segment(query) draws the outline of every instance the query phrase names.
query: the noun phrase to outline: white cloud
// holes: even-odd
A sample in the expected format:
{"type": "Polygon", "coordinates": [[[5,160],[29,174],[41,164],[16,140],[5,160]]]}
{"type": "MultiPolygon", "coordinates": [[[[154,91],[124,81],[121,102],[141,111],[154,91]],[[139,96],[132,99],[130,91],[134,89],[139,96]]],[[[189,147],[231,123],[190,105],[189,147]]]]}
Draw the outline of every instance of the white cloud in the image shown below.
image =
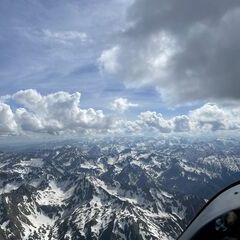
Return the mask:
{"type": "Polygon", "coordinates": [[[72,41],[81,41],[79,42],[84,43],[90,40],[88,36],[85,32],[73,31],[52,31],[48,29],[43,29],[42,31],[44,39],[50,41],[54,41],[60,43],[67,44],[71,42],[72,41]]]}
{"type": "Polygon", "coordinates": [[[27,131],[34,132],[38,133],[45,132],[52,134],[57,133],[62,130],[67,130],[63,128],[65,126],[58,121],[59,120],[51,119],[45,119],[39,116],[39,114],[35,114],[31,112],[29,112],[25,109],[24,108],[20,108],[16,110],[15,117],[17,122],[23,131],[27,131]]]}
{"type": "Polygon", "coordinates": [[[144,127],[157,129],[159,132],[163,133],[167,133],[171,132],[172,128],[172,125],[170,120],[164,119],[161,113],[152,112],[150,111],[146,111],[148,112],[144,112],[139,115],[139,118],[144,127]]]}
{"type": "MultiPolygon", "coordinates": [[[[152,111],[148,111],[142,112],[137,116],[135,120],[129,120],[118,117],[114,122],[112,116],[106,116],[102,110],[96,110],[92,108],[84,109],[80,108],[80,100],[81,94],[78,92],[71,94],[67,92],[59,92],[43,95],[33,89],[19,91],[12,95],[7,97],[4,102],[0,101],[0,135],[10,135],[36,133],[58,134],[65,133],[88,134],[95,134],[99,133],[104,134],[146,134],[151,133],[158,134],[181,133],[188,133],[192,134],[199,133],[206,133],[218,131],[240,130],[240,108],[236,105],[219,105],[215,103],[207,103],[200,107],[191,111],[185,115],[179,115],[172,117],[167,117],[160,113],[152,111]],[[13,110],[7,101],[8,101],[19,107],[13,110]]],[[[131,107],[136,107],[137,105],[124,98],[117,98],[113,103],[113,108],[117,111],[122,112],[131,107]]]]}
{"type": "Polygon", "coordinates": [[[227,111],[229,110],[225,110],[220,108],[215,104],[208,103],[201,107],[197,109],[190,112],[189,116],[191,120],[192,123],[196,129],[209,129],[214,131],[218,130],[222,130],[229,129],[229,121],[233,121],[232,117],[233,118],[232,114],[227,111]]]}
{"type": "Polygon", "coordinates": [[[134,134],[132,135],[140,134],[144,132],[143,127],[140,121],[138,120],[134,121],[122,120],[123,119],[116,121],[113,125],[111,129],[109,129],[109,133],[112,134],[134,134]]]}
{"type": "Polygon", "coordinates": [[[174,125],[173,131],[178,132],[189,132],[191,130],[190,121],[189,117],[185,115],[179,115],[181,116],[177,116],[173,118],[173,127],[174,125]]]}
{"type": "Polygon", "coordinates": [[[14,117],[14,114],[11,109],[10,106],[4,103],[0,102],[0,135],[3,135],[12,134],[16,132],[17,132],[17,124],[14,117]]]}
{"type": "Polygon", "coordinates": [[[39,104],[42,100],[42,95],[35,90],[33,89],[29,89],[27,90],[21,90],[14,94],[12,97],[16,102],[20,104],[29,109],[33,110],[37,110],[39,106],[39,104]]]}
{"type": "Polygon", "coordinates": [[[110,124],[110,119],[104,115],[101,110],[95,110],[91,108],[87,109],[80,109],[80,98],[81,94],[77,92],[73,94],[65,92],[58,92],[46,95],[42,95],[32,88],[27,90],[22,90],[12,95],[12,100],[16,101],[17,104],[21,106],[14,113],[11,109],[10,106],[4,103],[1,103],[0,108],[0,133],[11,132],[18,129],[19,130],[29,132],[34,132],[56,134],[66,131],[75,131],[90,130],[92,129],[97,131],[108,128],[110,124]]]}
{"type": "Polygon", "coordinates": [[[232,130],[236,130],[240,129],[240,110],[238,107],[230,108],[224,108],[212,103],[207,103],[201,107],[191,111],[186,115],[180,115],[170,118],[166,118],[160,113],[148,111],[140,113],[137,120],[131,121],[127,121],[121,120],[117,122],[113,128],[115,132],[122,133],[139,134],[137,133],[147,134],[152,132],[155,134],[183,133],[188,133],[192,134],[201,133],[207,133],[214,132],[219,130],[226,131],[232,130]]]}
{"type": "Polygon", "coordinates": [[[101,71],[104,71],[108,73],[113,74],[118,73],[116,72],[120,71],[120,64],[118,61],[118,57],[120,53],[120,49],[119,46],[115,46],[111,48],[103,51],[99,59],[98,60],[99,66],[101,71]]]}
{"type": "Polygon", "coordinates": [[[115,99],[111,105],[112,109],[115,111],[117,111],[121,113],[125,112],[127,110],[132,107],[136,107],[139,105],[135,103],[131,103],[128,99],[124,98],[118,98],[116,99],[115,99]]]}

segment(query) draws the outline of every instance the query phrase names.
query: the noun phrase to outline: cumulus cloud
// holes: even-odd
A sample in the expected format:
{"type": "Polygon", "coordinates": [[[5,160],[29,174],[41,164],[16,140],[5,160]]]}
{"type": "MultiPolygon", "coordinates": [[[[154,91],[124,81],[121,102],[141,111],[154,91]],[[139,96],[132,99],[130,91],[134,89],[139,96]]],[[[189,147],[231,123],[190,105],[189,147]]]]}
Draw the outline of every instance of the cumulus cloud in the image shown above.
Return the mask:
{"type": "MultiPolygon", "coordinates": [[[[102,110],[96,110],[92,108],[86,109],[82,109],[80,105],[81,94],[78,92],[71,94],[67,92],[59,92],[43,95],[33,89],[29,89],[19,91],[7,98],[3,98],[5,102],[0,100],[0,136],[32,133],[39,134],[46,133],[54,135],[64,133],[89,134],[117,134],[121,133],[124,134],[128,133],[133,134],[146,134],[151,133],[158,134],[181,133],[206,133],[218,131],[240,130],[240,109],[238,105],[226,106],[222,106],[215,103],[207,103],[202,106],[191,111],[185,115],[179,115],[172,117],[166,117],[161,113],[153,111],[148,111],[142,112],[137,116],[135,120],[129,120],[118,117],[113,122],[113,117],[105,115],[102,110]],[[14,109],[9,104],[9,102],[14,103],[14,109]]],[[[124,111],[130,107],[135,107],[136,105],[123,98],[119,98],[114,101],[114,108],[118,111],[124,111]]]]}
{"type": "Polygon", "coordinates": [[[193,111],[189,114],[191,120],[195,127],[199,129],[206,128],[214,131],[218,130],[222,130],[229,129],[229,121],[233,121],[233,116],[225,110],[225,111],[217,106],[216,104],[209,104],[209,103],[193,111]]]}
{"type": "Polygon", "coordinates": [[[5,135],[12,134],[17,131],[17,124],[14,117],[14,114],[11,109],[10,106],[4,103],[0,102],[0,135],[5,135]]]}
{"type": "Polygon", "coordinates": [[[212,103],[207,103],[201,107],[191,111],[186,115],[180,115],[169,118],[165,117],[160,113],[148,111],[140,113],[137,120],[131,121],[127,121],[121,120],[116,123],[113,130],[118,132],[134,134],[152,133],[157,134],[182,133],[188,133],[193,134],[198,133],[209,134],[210,132],[236,130],[240,129],[240,107],[231,108],[227,108],[221,107],[216,104],[212,103]]]}
{"type": "Polygon", "coordinates": [[[127,110],[132,107],[137,107],[138,105],[138,104],[130,102],[128,99],[124,98],[119,98],[115,99],[111,105],[112,109],[115,111],[117,111],[121,113],[125,112],[127,110]]]}
{"type": "Polygon", "coordinates": [[[117,75],[118,79],[123,79],[127,85],[132,87],[146,85],[150,84],[156,87],[160,92],[165,101],[173,103],[186,102],[195,100],[218,99],[240,99],[240,83],[239,78],[240,74],[240,70],[239,66],[240,62],[240,33],[238,30],[240,22],[240,2],[234,0],[224,1],[226,0],[198,1],[192,5],[192,0],[185,0],[181,1],[173,0],[153,0],[150,5],[148,0],[138,0],[133,3],[128,12],[128,25],[125,31],[121,32],[119,39],[112,48],[105,50],[100,57],[101,66],[107,73],[117,75]]]}
{"type": "Polygon", "coordinates": [[[148,111],[141,113],[139,116],[140,122],[144,127],[157,129],[159,131],[162,133],[167,133],[171,132],[172,127],[171,125],[171,121],[164,119],[161,113],[151,112],[152,111],[148,111]]]}
{"type": "Polygon", "coordinates": [[[191,129],[190,121],[189,117],[185,115],[180,115],[182,116],[177,116],[173,118],[172,123],[173,121],[173,131],[178,132],[189,132],[191,129]]]}
{"type": "Polygon", "coordinates": [[[16,130],[20,131],[56,134],[66,131],[75,131],[90,130],[92,129],[97,131],[108,128],[110,124],[110,119],[104,115],[104,113],[100,110],[95,110],[91,108],[87,109],[80,109],[80,97],[82,95],[78,92],[71,94],[67,92],[58,92],[46,95],[42,95],[34,89],[29,89],[27,90],[22,90],[17,92],[11,96],[12,100],[16,102],[20,107],[13,112],[10,106],[4,103],[0,103],[0,130],[1,134],[5,132],[12,132],[16,130]]]}

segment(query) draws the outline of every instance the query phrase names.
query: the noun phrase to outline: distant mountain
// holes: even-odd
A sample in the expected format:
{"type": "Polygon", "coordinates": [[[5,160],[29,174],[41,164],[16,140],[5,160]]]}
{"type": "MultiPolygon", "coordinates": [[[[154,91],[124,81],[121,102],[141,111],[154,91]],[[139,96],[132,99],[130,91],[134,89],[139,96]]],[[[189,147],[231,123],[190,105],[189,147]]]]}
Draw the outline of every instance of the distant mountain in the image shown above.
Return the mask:
{"type": "Polygon", "coordinates": [[[185,140],[162,140],[151,138],[101,140],[91,143],[82,141],[78,144],[51,146],[33,150],[0,152],[0,240],[89,240],[93,239],[106,240],[145,240],[176,239],[194,216],[210,197],[222,188],[239,179],[240,165],[240,142],[235,140],[214,140],[203,142],[189,142],[185,140]]]}

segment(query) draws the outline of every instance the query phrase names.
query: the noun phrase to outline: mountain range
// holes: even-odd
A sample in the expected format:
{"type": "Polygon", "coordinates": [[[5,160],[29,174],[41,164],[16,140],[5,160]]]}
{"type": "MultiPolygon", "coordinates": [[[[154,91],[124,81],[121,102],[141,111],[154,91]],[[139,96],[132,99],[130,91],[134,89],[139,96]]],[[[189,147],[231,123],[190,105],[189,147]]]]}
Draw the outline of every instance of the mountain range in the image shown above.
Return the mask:
{"type": "Polygon", "coordinates": [[[34,147],[15,150],[11,148],[0,151],[0,240],[7,240],[119,240],[163,240],[176,239],[197,213],[211,197],[224,187],[239,179],[240,163],[240,141],[233,139],[217,139],[202,141],[192,141],[180,138],[176,139],[140,138],[128,138],[89,140],[81,140],[70,143],[40,144],[34,147]]]}

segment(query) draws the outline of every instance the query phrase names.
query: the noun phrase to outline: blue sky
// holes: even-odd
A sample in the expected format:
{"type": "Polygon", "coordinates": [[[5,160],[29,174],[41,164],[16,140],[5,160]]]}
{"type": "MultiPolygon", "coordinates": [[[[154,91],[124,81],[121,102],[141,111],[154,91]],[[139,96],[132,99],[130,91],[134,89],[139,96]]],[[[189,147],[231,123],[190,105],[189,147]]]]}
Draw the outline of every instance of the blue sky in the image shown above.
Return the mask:
{"type": "MultiPolygon", "coordinates": [[[[44,94],[58,91],[81,92],[83,97],[81,103],[85,107],[91,107],[108,110],[109,102],[118,97],[125,97],[138,103],[142,107],[132,110],[139,113],[145,109],[158,111],[160,110],[170,114],[173,110],[165,107],[161,102],[160,95],[153,86],[128,89],[121,80],[116,76],[110,76],[100,73],[97,61],[103,50],[112,46],[119,33],[126,27],[126,12],[131,1],[118,0],[112,1],[89,1],[85,0],[57,1],[10,1],[4,0],[0,2],[0,47],[1,51],[0,60],[0,66],[1,70],[0,75],[1,80],[0,85],[0,95],[11,94],[23,89],[33,88],[44,94]],[[70,31],[76,33],[83,33],[87,35],[86,40],[82,42],[81,38],[71,38],[61,41],[61,33],[63,34],[70,31]],[[53,35],[59,33],[59,39],[50,36],[46,36],[48,31],[53,35]]],[[[127,113],[131,116],[131,110],[127,113]]]]}
{"type": "MultiPolygon", "coordinates": [[[[122,92],[123,86],[122,82],[109,80],[99,74],[97,63],[97,59],[100,55],[102,50],[112,43],[109,41],[114,38],[114,34],[121,29],[123,22],[124,9],[126,8],[125,3],[121,1],[21,1],[0,1],[0,45],[1,53],[0,57],[1,75],[1,80],[0,87],[1,95],[13,93],[21,89],[33,88],[38,90],[43,93],[48,93],[58,91],[67,91],[72,92],[79,91],[88,96],[83,99],[86,105],[95,106],[94,102],[104,101],[103,97],[106,90],[108,97],[111,93],[112,89],[117,89],[122,92]],[[82,41],[78,37],[61,42],[61,36],[57,38],[45,36],[46,30],[53,34],[59,33],[60,35],[71,31],[75,33],[85,33],[87,37],[86,41],[82,41]]],[[[115,95],[115,90],[112,94],[115,95]]]]}
{"type": "MultiPolygon", "coordinates": [[[[150,2],[146,0],[68,0],[1,0],[0,5],[0,92],[3,104],[2,109],[9,109],[18,128],[20,120],[16,112],[18,108],[24,108],[31,120],[36,119],[41,122],[39,128],[44,129],[43,116],[45,112],[38,113],[22,100],[23,95],[29,100],[29,95],[36,97],[38,92],[43,98],[41,105],[45,103],[45,97],[50,99],[54,93],[61,91],[66,93],[64,99],[71,99],[70,95],[76,92],[81,92],[80,109],[88,109],[101,110],[107,116],[115,120],[121,118],[125,121],[138,121],[142,112],[152,112],[151,121],[161,122],[158,118],[171,119],[183,115],[189,118],[192,112],[204,106],[217,106],[218,109],[210,107],[211,115],[211,121],[206,119],[205,123],[214,126],[212,118],[218,116],[218,110],[229,113],[229,106],[237,107],[239,96],[239,67],[240,57],[238,52],[240,36],[233,28],[239,26],[240,16],[239,4],[231,0],[227,5],[224,0],[219,1],[213,0],[211,7],[206,0],[193,6],[186,0],[181,5],[175,0],[154,0],[150,2]],[[24,92],[20,99],[16,100],[15,95],[19,95],[19,91],[33,89],[37,92],[24,92]],[[119,106],[122,110],[118,111],[119,106]]],[[[2,123],[0,115],[0,124],[5,131],[6,116],[2,115],[2,123]]],[[[227,120],[225,119],[215,126],[225,126],[227,120]]],[[[76,104],[79,97],[73,97],[76,104]]],[[[168,127],[158,128],[167,131],[168,127]]]]}

